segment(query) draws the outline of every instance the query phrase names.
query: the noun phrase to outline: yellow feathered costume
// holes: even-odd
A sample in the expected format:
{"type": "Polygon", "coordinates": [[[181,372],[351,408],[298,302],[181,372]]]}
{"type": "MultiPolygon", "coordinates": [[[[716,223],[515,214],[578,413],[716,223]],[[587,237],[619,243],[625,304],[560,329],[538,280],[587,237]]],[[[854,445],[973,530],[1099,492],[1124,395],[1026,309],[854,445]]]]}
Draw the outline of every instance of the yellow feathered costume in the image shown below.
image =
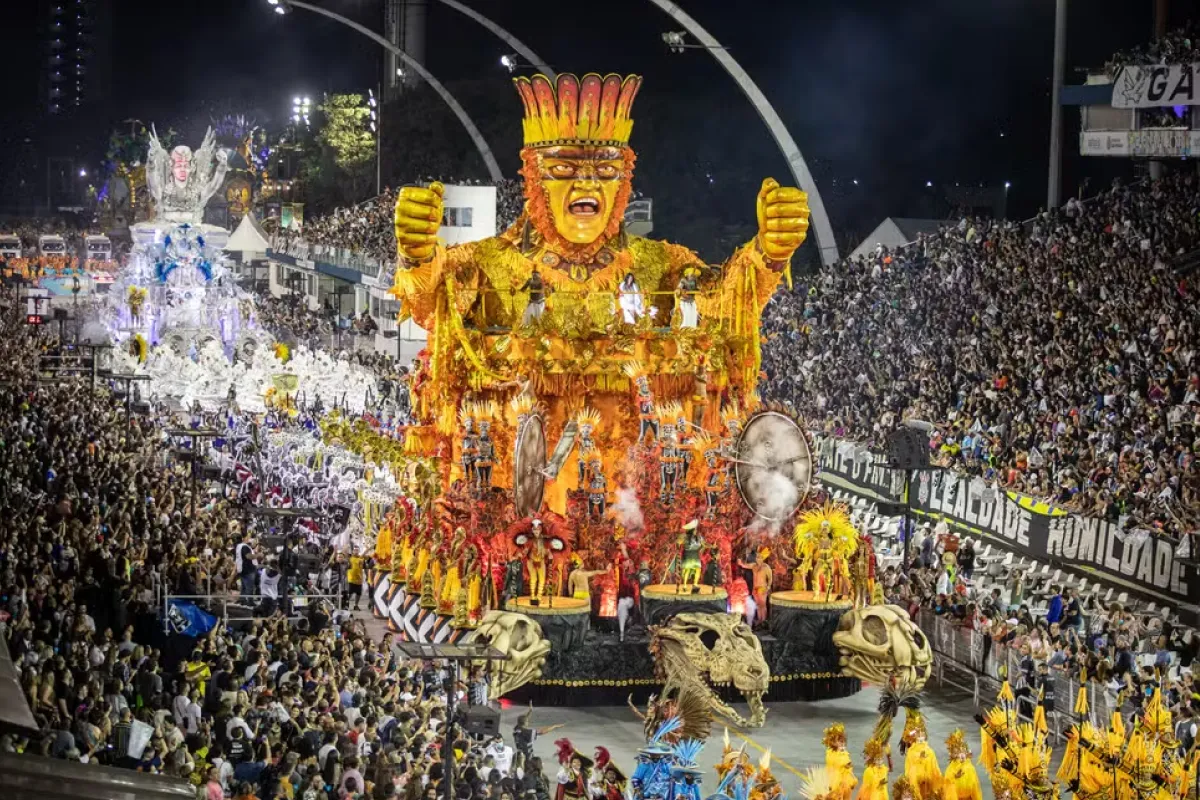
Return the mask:
{"type": "Polygon", "coordinates": [[[835,723],[824,730],[823,743],[826,749],[825,756],[826,769],[836,797],[842,800],[849,800],[858,782],[854,772],[850,754],[846,749],[846,736],[844,726],[840,723],[835,723]]]}
{"type": "Polygon", "coordinates": [[[845,505],[828,503],[822,507],[803,513],[793,532],[794,553],[799,563],[795,571],[793,590],[823,592],[828,596],[832,593],[848,593],[850,589],[849,560],[858,548],[858,533],[851,522],[845,505]]]}
{"type": "Polygon", "coordinates": [[[979,779],[971,759],[971,754],[962,729],[957,729],[945,740],[950,759],[945,772],[943,784],[942,800],[982,800],[982,791],[979,779]]]}
{"type": "Polygon", "coordinates": [[[867,741],[863,747],[864,759],[865,764],[860,786],[853,800],[889,800],[888,775],[889,771],[886,751],[883,745],[879,740],[872,738],[867,741]]]}
{"type": "Polygon", "coordinates": [[[908,780],[917,796],[917,800],[934,800],[941,795],[942,774],[938,764],[936,755],[927,740],[928,736],[924,721],[918,709],[908,708],[906,712],[906,721],[901,740],[906,746],[904,775],[908,780]]]}

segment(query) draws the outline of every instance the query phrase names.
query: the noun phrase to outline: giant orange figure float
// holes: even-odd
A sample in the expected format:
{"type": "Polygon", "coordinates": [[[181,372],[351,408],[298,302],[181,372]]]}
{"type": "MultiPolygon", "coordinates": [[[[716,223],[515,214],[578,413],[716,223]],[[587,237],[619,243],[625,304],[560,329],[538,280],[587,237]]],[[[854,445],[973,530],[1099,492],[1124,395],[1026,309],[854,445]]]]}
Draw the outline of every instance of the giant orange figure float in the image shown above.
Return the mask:
{"type": "MultiPolygon", "coordinates": [[[[809,211],[805,192],[765,179],[754,203],[758,232],[720,265],[707,265],[687,247],[626,234],[624,222],[636,157],[628,142],[633,128],[632,107],[643,79],[637,76],[561,75],[554,84],[540,74],[514,81],[524,106],[523,174],[526,200],[523,214],[506,232],[481,241],[446,248],[437,237],[443,214],[441,185],[402,188],[394,214],[399,259],[392,292],[401,300],[401,318],[411,318],[429,332],[429,372],[414,400],[422,424],[410,434],[409,450],[431,453],[441,444],[448,480],[468,480],[459,451],[463,437],[455,434],[464,402],[491,402],[505,411],[492,427],[497,456],[491,484],[511,488],[517,412],[539,407],[547,441],[553,443],[586,404],[601,417],[593,434],[605,475],[620,475],[620,463],[639,437],[639,386],[643,402],[681,404],[690,419],[719,437],[722,425],[720,396],[749,402],[759,374],[759,316],[807,233],[809,211]]],[[[546,505],[561,512],[575,468],[546,487],[546,505]]]]}

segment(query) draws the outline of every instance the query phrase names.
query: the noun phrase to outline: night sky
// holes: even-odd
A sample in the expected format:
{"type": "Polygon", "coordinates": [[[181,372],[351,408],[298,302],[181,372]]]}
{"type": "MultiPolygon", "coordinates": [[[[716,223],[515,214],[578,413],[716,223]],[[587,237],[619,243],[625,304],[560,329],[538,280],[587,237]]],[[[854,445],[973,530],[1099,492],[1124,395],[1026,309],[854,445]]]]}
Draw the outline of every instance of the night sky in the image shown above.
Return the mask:
{"type": "MultiPolygon", "coordinates": [[[[910,215],[915,189],[930,180],[938,184],[1012,182],[1009,216],[1030,215],[1044,199],[1054,0],[930,0],[914,3],[841,0],[835,3],[800,0],[689,0],[680,4],[726,44],[780,111],[832,204],[872,226],[882,214],[910,215]]],[[[210,115],[241,111],[267,124],[286,118],[292,95],[364,89],[375,84],[382,70],[381,50],[356,33],[301,9],[284,18],[273,13],[265,0],[111,0],[116,34],[112,98],[90,121],[105,125],[130,117],[204,124],[210,115]]],[[[677,25],[647,0],[565,3],[546,0],[467,0],[519,36],[560,71],[641,72],[649,86],[687,104],[702,93],[726,112],[716,122],[732,132],[754,129],[746,147],[763,148],[762,168],[784,175],[783,159],[773,152],[753,108],[705,51],[668,54],[660,36],[677,25]]],[[[1083,82],[1079,67],[1098,66],[1114,51],[1151,38],[1153,0],[1077,0],[1071,4],[1067,81],[1083,82]]],[[[489,80],[499,93],[512,93],[498,59],[508,48],[474,22],[430,0],[427,65],[441,80],[489,80]]],[[[9,57],[10,101],[17,110],[37,105],[37,81],[21,73],[42,59],[36,32],[34,4],[21,2],[6,10],[14,44],[9,57]]],[[[1068,108],[1066,190],[1072,191],[1080,174],[1114,167],[1075,157],[1077,112],[1068,108]]],[[[323,0],[326,6],[381,30],[380,0],[323,0]]],[[[687,132],[672,132],[680,141],[645,141],[635,125],[634,144],[647,159],[657,147],[688,148],[687,132]]],[[[1196,10],[1197,0],[1173,0],[1172,21],[1178,23],[1196,10]]],[[[519,101],[512,95],[512,125],[519,126],[519,101]]]]}

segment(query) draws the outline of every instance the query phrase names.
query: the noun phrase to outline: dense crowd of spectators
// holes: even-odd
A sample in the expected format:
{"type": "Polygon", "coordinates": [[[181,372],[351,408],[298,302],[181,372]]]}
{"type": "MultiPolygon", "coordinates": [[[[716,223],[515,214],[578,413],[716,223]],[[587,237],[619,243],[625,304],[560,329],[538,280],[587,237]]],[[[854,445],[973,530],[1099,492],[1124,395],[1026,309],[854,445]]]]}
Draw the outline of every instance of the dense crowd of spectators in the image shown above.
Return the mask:
{"type": "Polygon", "coordinates": [[[1124,66],[1144,66],[1164,64],[1190,64],[1200,59],[1200,43],[1195,36],[1195,26],[1190,22],[1184,26],[1171,31],[1162,37],[1130,49],[1115,53],[1105,64],[1105,72],[1113,79],[1124,66]]]}
{"type": "MultiPolygon", "coordinates": [[[[297,800],[432,799],[445,777],[439,748],[447,728],[447,691],[464,701],[487,695],[483,678],[473,674],[455,686],[436,664],[407,661],[388,635],[375,642],[345,613],[313,602],[299,624],[276,613],[235,625],[218,625],[200,639],[165,634],[155,613],[157,592],[167,586],[175,594],[256,592],[266,615],[278,596],[280,560],[239,524],[246,514],[222,497],[189,498],[187,465],[169,460],[164,430],[153,418],[126,419],[122,406],[103,389],[92,393],[84,381],[38,381],[37,353],[54,351],[54,343],[32,328],[1,323],[0,357],[6,365],[6,391],[0,394],[0,497],[6,522],[0,540],[0,615],[19,680],[40,732],[28,739],[8,733],[0,738],[0,750],[120,767],[189,780],[207,800],[229,797],[297,800]]],[[[486,742],[465,737],[452,725],[447,738],[456,753],[456,795],[464,800],[499,800],[525,796],[547,800],[547,783],[535,758],[526,762],[497,736],[486,742]]],[[[342,567],[351,586],[362,560],[342,567]]],[[[298,579],[294,591],[313,589],[298,579]]]]}
{"type": "Polygon", "coordinates": [[[1070,713],[1081,676],[1099,692],[1106,706],[1137,716],[1155,688],[1160,688],[1177,724],[1176,733],[1185,751],[1191,749],[1200,723],[1200,693],[1192,674],[1200,657],[1200,636],[1158,613],[1136,611],[1133,605],[1120,602],[1104,603],[1094,592],[1080,593],[1075,587],[1014,567],[988,575],[969,539],[961,543],[943,523],[936,528],[923,527],[915,532],[908,569],[896,565],[883,568],[880,579],[888,602],[906,609],[925,629],[943,652],[952,635],[944,627],[950,625],[962,629],[962,649],[953,656],[959,660],[976,659],[986,673],[1011,680],[1026,717],[1039,696],[1047,712],[1070,713]],[[942,558],[947,549],[956,555],[954,567],[947,570],[942,558]],[[930,624],[924,613],[933,613],[938,619],[930,624]]]}
{"type": "Polygon", "coordinates": [[[1200,367],[1196,360],[1200,332],[1194,310],[1194,288],[1170,268],[1173,258],[1200,245],[1199,196],[1195,174],[1181,174],[1143,185],[1118,184],[1087,203],[1075,200],[1026,224],[968,218],[910,246],[838,263],[792,293],[779,293],[764,313],[764,396],[791,401],[806,418],[832,436],[879,444],[902,419],[917,418],[934,424],[932,444],[938,464],[976,474],[994,484],[1046,498],[1084,514],[1175,530],[1195,530],[1200,483],[1194,461],[1200,446],[1200,367]]]}
{"type": "MultiPolygon", "coordinates": [[[[306,220],[300,231],[286,230],[278,233],[282,247],[292,240],[301,240],[311,245],[344,248],[354,254],[364,256],[382,264],[390,263],[396,256],[393,217],[398,190],[386,188],[380,195],[351,208],[339,208],[324,216],[306,220]]],[[[499,230],[505,230],[519,215],[523,207],[522,185],[520,181],[504,180],[497,187],[497,225],[499,230]]],[[[419,182],[425,186],[435,180],[466,185],[495,185],[491,182],[436,179],[431,177],[419,182]]]]}

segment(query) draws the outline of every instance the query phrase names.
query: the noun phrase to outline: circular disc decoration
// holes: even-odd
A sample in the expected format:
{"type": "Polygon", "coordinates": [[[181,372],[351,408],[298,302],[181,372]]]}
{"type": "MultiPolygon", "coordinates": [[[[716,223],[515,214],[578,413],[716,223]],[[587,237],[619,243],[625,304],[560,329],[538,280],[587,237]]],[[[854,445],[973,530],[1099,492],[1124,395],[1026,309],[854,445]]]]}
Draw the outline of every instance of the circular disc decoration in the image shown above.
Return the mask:
{"type": "Polygon", "coordinates": [[[809,490],[813,474],[813,459],[807,436],[794,419],[779,411],[760,411],[750,417],[736,443],[735,481],[740,495],[749,508],[759,517],[773,521],[785,520],[805,498],[809,490]]]}
{"type": "Polygon", "coordinates": [[[517,512],[522,518],[540,512],[543,500],[545,478],[543,474],[547,461],[547,451],[544,420],[540,414],[534,413],[529,415],[517,433],[514,450],[513,469],[513,496],[517,512]]]}

